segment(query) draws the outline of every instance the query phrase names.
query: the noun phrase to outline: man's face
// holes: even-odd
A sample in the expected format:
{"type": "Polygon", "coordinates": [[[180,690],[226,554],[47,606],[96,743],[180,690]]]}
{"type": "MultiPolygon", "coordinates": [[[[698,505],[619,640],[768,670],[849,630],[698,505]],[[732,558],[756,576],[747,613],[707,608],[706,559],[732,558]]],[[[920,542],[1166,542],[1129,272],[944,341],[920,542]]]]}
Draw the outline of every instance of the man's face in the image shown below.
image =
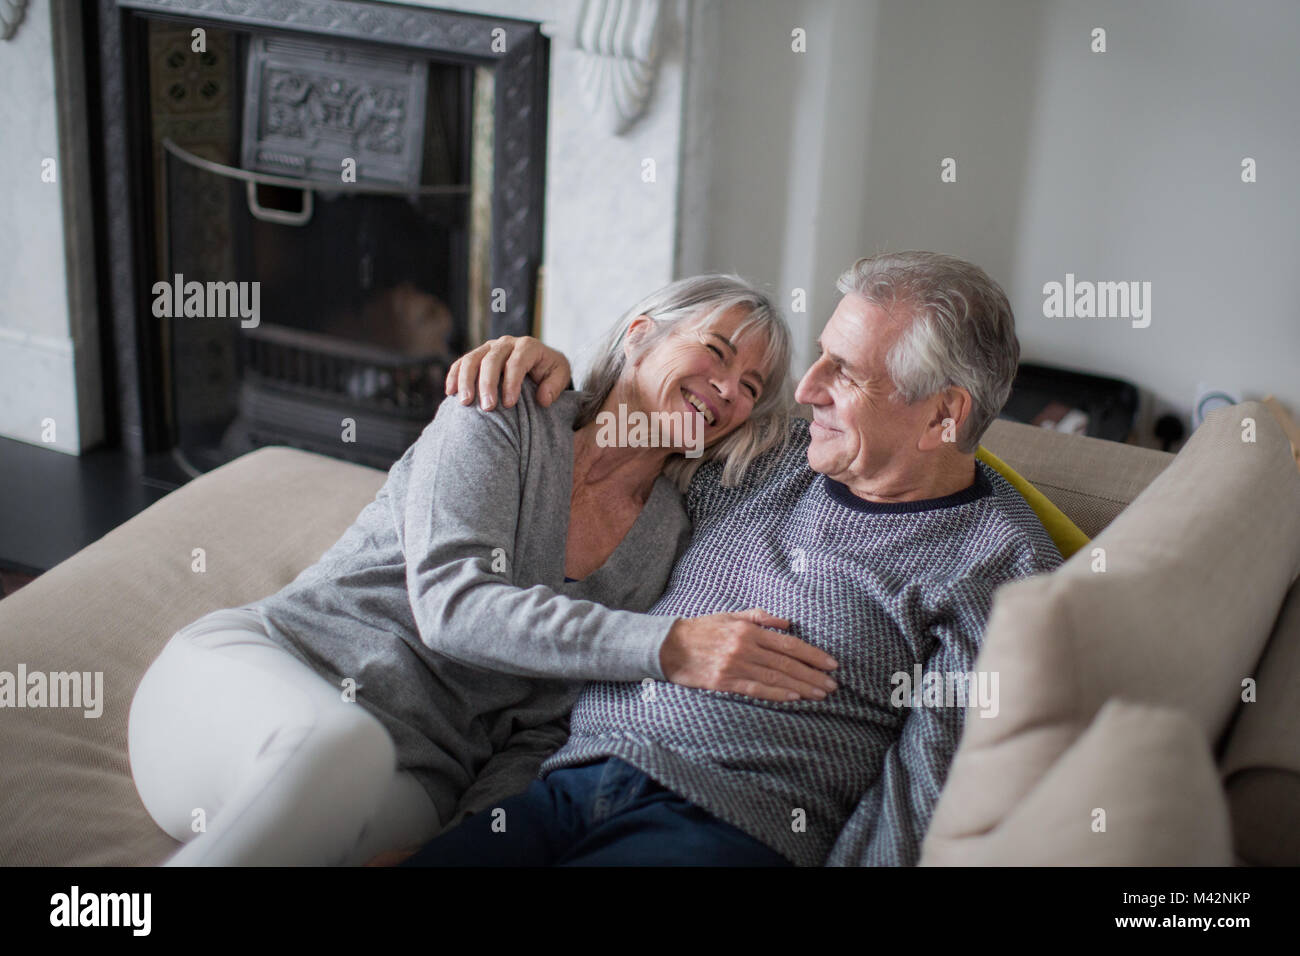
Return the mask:
{"type": "Polygon", "coordinates": [[[928,403],[919,401],[910,407],[893,397],[894,388],[886,366],[886,355],[909,323],[906,314],[894,316],[853,292],[842,298],[818,340],[822,353],[797,386],[796,401],[812,406],[811,442],[807,454],[811,468],[856,490],[870,487],[873,481],[896,471],[920,453],[916,445],[932,414],[928,403]]]}

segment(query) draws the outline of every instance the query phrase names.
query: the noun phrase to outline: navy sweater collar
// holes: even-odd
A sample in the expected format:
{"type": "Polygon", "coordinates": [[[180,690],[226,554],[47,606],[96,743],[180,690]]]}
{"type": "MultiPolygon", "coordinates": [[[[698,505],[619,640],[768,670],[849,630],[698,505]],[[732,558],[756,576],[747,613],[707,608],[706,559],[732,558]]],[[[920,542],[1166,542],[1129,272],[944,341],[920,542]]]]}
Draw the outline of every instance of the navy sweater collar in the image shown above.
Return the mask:
{"type": "Polygon", "coordinates": [[[869,501],[855,495],[847,486],[824,475],[820,476],[826,494],[836,502],[855,511],[878,514],[901,514],[925,512],[958,506],[973,502],[992,493],[992,486],[980,462],[976,462],[974,482],[964,490],[938,498],[886,503],[869,501]]]}

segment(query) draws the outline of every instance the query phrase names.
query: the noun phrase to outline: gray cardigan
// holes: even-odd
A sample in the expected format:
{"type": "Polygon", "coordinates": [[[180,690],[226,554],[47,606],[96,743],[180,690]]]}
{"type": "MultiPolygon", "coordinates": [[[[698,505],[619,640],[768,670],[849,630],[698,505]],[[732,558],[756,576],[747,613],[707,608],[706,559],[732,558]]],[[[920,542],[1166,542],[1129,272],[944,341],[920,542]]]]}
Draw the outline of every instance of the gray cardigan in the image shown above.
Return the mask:
{"type": "Polygon", "coordinates": [[[497,795],[526,787],[542,757],[565,740],[568,710],[586,680],[663,680],[658,653],[674,619],[642,614],[662,592],[675,561],[689,543],[690,527],[680,494],[661,475],[635,524],[604,566],[578,582],[565,582],[564,564],[573,470],[573,428],[580,396],[566,391],[548,408],[539,407],[530,381],[514,408],[485,413],[448,397],[419,438],[391,468],[386,483],[337,542],[281,591],[253,604],[270,636],[344,692],[354,683],[356,701],[380,720],[396,742],[399,764],[423,783],[445,824],[474,780],[482,775],[477,791],[497,795]],[[493,754],[510,747],[511,753],[483,772],[493,754]]]}

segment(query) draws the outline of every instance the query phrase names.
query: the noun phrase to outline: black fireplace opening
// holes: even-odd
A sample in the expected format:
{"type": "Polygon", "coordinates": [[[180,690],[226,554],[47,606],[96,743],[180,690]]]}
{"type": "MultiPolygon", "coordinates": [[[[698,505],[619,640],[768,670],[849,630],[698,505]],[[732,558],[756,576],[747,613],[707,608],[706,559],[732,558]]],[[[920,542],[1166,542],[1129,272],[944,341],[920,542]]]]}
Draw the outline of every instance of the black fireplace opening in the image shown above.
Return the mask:
{"type": "Polygon", "coordinates": [[[390,4],[349,2],[212,4],[201,0],[101,0],[105,200],[119,407],[124,445],[141,459],[193,476],[266,444],[284,444],[386,469],[416,440],[442,400],[445,372],[455,357],[494,334],[526,334],[535,328],[545,146],[546,44],[536,25],[390,4]],[[122,84],[115,113],[112,82],[122,84]]]}

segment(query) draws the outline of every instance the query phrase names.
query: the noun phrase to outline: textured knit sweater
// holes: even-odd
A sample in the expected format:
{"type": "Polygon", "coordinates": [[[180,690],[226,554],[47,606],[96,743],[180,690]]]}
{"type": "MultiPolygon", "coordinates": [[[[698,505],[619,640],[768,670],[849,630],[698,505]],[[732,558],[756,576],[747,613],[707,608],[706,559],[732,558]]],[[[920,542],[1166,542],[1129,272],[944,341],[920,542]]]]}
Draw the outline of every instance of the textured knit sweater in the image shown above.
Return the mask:
{"type": "MultiPolygon", "coordinates": [[[[658,652],[673,620],[641,614],[659,596],[690,532],[681,496],[662,475],[630,531],[604,565],[580,581],[565,581],[564,568],[572,484],[574,426],[580,396],[566,391],[547,409],[536,404],[534,385],[528,382],[516,407],[488,414],[448,398],[418,439],[390,469],[386,482],[337,542],[282,590],[252,605],[270,636],[344,692],[346,678],[355,682],[356,701],[379,719],[396,742],[398,763],[423,783],[445,824],[471,782],[493,786],[483,768],[498,751],[553,750],[563,738],[563,720],[586,679],[635,680],[662,675],[658,652]]],[[[512,774],[497,774],[496,787],[512,774]]]]}
{"type": "Polygon", "coordinates": [[[570,714],[571,735],[565,746],[541,764],[541,775],[598,758],[618,756],[695,804],[755,837],[798,865],[913,865],[966,718],[963,706],[896,706],[895,674],[971,672],[996,589],[1001,583],[1057,567],[1062,559],[1029,506],[1001,476],[978,461],[974,485],[948,497],[903,503],[873,504],[807,467],[808,422],[793,424],[790,441],[737,488],[723,488],[715,464],[702,465],[686,497],[695,535],[651,614],[687,617],[758,607],[793,622],[791,633],[835,657],[837,689],[822,700],[778,702],[666,683],[590,683],[570,714]]]}

